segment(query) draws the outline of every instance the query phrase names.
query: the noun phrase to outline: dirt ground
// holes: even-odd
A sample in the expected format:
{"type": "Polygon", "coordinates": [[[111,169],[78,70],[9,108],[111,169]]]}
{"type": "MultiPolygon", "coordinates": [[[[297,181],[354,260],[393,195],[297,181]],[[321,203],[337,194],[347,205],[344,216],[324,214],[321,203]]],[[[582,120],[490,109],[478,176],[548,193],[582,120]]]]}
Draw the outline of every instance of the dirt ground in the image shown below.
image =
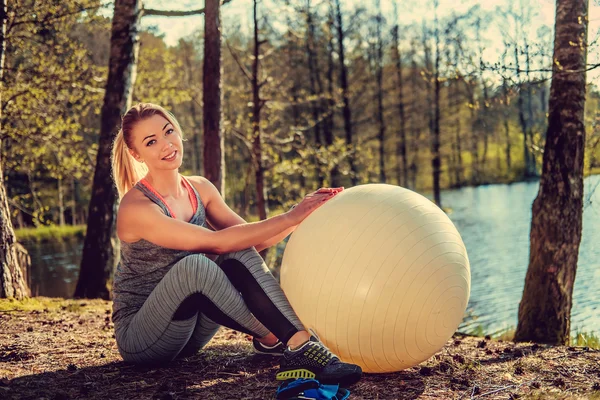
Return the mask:
{"type": "MultiPolygon", "coordinates": [[[[24,310],[17,306],[12,309],[4,299],[0,310],[0,399],[274,399],[277,386],[274,378],[278,363],[277,358],[252,354],[249,338],[245,335],[223,328],[205,349],[196,355],[158,367],[139,367],[126,364],[120,360],[113,335],[113,326],[110,319],[111,303],[103,301],[57,301],[56,306],[24,310]]],[[[600,351],[581,347],[553,347],[497,341],[483,338],[457,336],[450,340],[439,353],[422,365],[394,374],[366,374],[360,382],[350,388],[352,399],[600,399],[600,351]]]]}

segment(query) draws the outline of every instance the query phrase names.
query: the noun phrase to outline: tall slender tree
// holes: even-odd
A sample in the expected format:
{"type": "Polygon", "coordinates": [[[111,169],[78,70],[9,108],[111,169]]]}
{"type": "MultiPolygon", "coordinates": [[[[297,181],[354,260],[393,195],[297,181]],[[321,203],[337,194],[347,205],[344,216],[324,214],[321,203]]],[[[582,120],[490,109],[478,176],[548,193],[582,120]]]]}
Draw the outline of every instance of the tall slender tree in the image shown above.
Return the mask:
{"type": "Polygon", "coordinates": [[[224,136],[222,130],[222,82],[221,77],[222,73],[221,52],[220,7],[221,0],[205,0],[205,40],[204,49],[203,82],[204,147],[203,152],[204,174],[215,186],[225,198],[225,165],[224,136]]]}
{"type": "Polygon", "coordinates": [[[383,101],[384,97],[383,80],[383,70],[384,66],[383,53],[383,46],[382,27],[384,20],[381,10],[380,0],[375,0],[375,6],[377,13],[375,17],[375,38],[373,59],[376,83],[377,104],[376,118],[378,125],[379,159],[379,181],[385,183],[387,179],[386,175],[385,152],[386,126],[384,116],[384,108],[383,101]]]}
{"type": "Polygon", "coordinates": [[[87,224],[87,232],[84,243],[79,279],[74,293],[74,297],[101,298],[108,299],[110,295],[107,284],[118,258],[115,236],[116,192],[111,175],[110,155],[120,118],[131,106],[133,87],[136,77],[136,64],[139,48],[138,34],[142,5],[142,0],[116,0],[111,33],[111,46],[109,64],[109,70],[101,116],[101,125],[98,150],[87,224]]]}
{"type": "Polygon", "coordinates": [[[394,24],[392,30],[392,55],[395,64],[397,80],[396,81],[396,86],[398,93],[398,108],[400,124],[397,141],[396,152],[396,172],[398,184],[405,187],[408,183],[408,171],[406,149],[406,143],[407,139],[406,130],[405,104],[404,91],[403,64],[400,50],[399,29],[398,21],[397,4],[394,0],[394,24]]]}
{"type": "Polygon", "coordinates": [[[582,231],[583,193],[583,175],[585,140],[584,112],[586,96],[586,71],[588,11],[588,0],[557,0],[556,8],[553,67],[549,106],[548,123],[539,191],[532,208],[532,220],[530,236],[530,259],[522,299],[519,306],[519,318],[515,337],[515,341],[531,341],[554,344],[567,344],[569,340],[572,296],[582,231]]]}
{"type": "Polygon", "coordinates": [[[433,194],[435,203],[442,208],[441,201],[440,181],[441,169],[440,138],[440,121],[441,117],[440,108],[441,84],[440,70],[441,58],[441,50],[440,46],[441,36],[439,25],[438,16],[439,0],[434,0],[434,26],[435,56],[433,76],[434,84],[433,113],[433,124],[431,143],[431,157],[433,188],[433,194]]]}
{"type": "Polygon", "coordinates": [[[354,152],[352,151],[353,141],[353,137],[352,114],[350,106],[350,97],[348,79],[348,69],[345,61],[346,57],[346,49],[344,41],[346,33],[344,29],[342,13],[340,4],[340,0],[335,0],[335,19],[337,35],[339,64],[340,66],[340,87],[342,96],[343,108],[342,107],[346,144],[350,153],[348,157],[351,171],[351,181],[353,186],[358,183],[358,173],[355,162],[354,152]]]}

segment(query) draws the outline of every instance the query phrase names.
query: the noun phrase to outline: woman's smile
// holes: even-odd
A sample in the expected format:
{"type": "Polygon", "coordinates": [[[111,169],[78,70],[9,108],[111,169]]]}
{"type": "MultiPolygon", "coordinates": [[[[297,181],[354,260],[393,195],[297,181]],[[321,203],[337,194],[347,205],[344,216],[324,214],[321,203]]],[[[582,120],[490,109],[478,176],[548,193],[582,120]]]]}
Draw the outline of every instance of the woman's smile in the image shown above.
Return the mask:
{"type": "Polygon", "coordinates": [[[162,160],[171,161],[175,160],[178,152],[179,151],[175,150],[166,156],[162,158],[162,160]]]}

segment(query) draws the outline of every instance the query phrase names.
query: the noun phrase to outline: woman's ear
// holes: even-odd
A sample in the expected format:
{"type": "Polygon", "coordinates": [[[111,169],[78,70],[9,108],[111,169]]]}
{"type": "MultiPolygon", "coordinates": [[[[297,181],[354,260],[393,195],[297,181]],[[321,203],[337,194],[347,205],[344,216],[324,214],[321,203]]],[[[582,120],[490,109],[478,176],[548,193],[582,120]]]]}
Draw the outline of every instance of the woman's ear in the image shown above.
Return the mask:
{"type": "Polygon", "coordinates": [[[141,159],[132,149],[128,149],[128,150],[133,158],[137,161],[143,163],[143,159],[142,161],[141,159]]]}

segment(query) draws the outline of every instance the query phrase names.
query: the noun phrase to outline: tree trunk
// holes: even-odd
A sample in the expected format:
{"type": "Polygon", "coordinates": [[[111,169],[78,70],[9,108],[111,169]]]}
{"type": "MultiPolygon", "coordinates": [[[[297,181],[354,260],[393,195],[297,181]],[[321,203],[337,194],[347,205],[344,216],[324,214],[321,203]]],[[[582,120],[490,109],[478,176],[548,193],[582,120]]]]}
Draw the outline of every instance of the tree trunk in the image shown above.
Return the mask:
{"type": "Polygon", "coordinates": [[[201,160],[201,154],[203,154],[203,145],[200,136],[201,124],[198,120],[198,112],[196,108],[197,99],[195,97],[193,89],[196,85],[194,78],[194,62],[193,58],[195,53],[193,46],[190,42],[185,42],[185,46],[186,56],[184,60],[187,70],[187,82],[191,97],[189,110],[191,118],[191,150],[192,173],[198,175],[203,175],[204,173],[201,160]]]}
{"type": "MultiPolygon", "coordinates": [[[[527,41],[525,44],[526,67],[527,87],[527,102],[528,122],[527,141],[528,139],[529,148],[533,150],[533,129],[536,121],[534,115],[532,93],[532,82],[530,76],[530,61],[531,63],[530,56],[529,45],[527,41]]],[[[531,152],[529,158],[530,162],[528,174],[532,176],[537,176],[536,160],[535,153],[531,152]]]]}
{"type": "Polygon", "coordinates": [[[463,161],[462,157],[461,134],[461,124],[460,107],[461,103],[460,98],[460,90],[457,82],[454,86],[455,86],[455,113],[456,121],[455,140],[456,162],[455,178],[457,187],[462,187],[463,183],[463,161]]]}
{"type": "Polygon", "coordinates": [[[261,120],[261,113],[263,102],[260,96],[259,73],[260,62],[259,58],[260,54],[260,46],[257,10],[257,1],[253,0],[253,7],[254,39],[254,47],[252,63],[252,72],[251,81],[253,98],[252,115],[251,121],[253,130],[253,152],[255,168],[255,178],[257,202],[257,210],[260,220],[267,219],[268,210],[267,199],[264,182],[264,166],[262,160],[261,120]]]}
{"type": "Polygon", "coordinates": [[[518,51],[518,46],[515,44],[515,62],[517,73],[517,84],[519,92],[518,94],[517,101],[519,121],[523,137],[524,161],[524,170],[523,175],[526,180],[532,177],[531,170],[531,162],[530,158],[532,157],[529,150],[529,123],[531,122],[526,120],[524,107],[525,107],[523,91],[523,83],[519,75],[520,69],[518,51]]]}
{"type": "Polygon", "coordinates": [[[343,103],[343,115],[345,135],[347,148],[350,153],[348,157],[351,173],[351,181],[353,186],[358,185],[358,172],[355,163],[355,155],[352,146],[353,140],[351,111],[349,101],[348,78],[348,72],[347,67],[345,64],[345,49],[344,40],[345,36],[340,5],[340,0],[335,0],[336,8],[336,24],[338,44],[338,52],[340,68],[340,88],[342,93],[343,103]]]}
{"type": "Polygon", "coordinates": [[[71,223],[73,226],[77,225],[77,202],[78,198],[76,190],[75,178],[73,176],[71,179],[71,188],[73,199],[72,198],[71,209],[71,223]]]}
{"type": "Polygon", "coordinates": [[[115,234],[115,221],[117,193],[111,175],[111,148],[122,116],[131,106],[132,94],[136,76],[136,65],[139,47],[138,36],[142,5],[141,0],[116,0],[112,25],[109,65],[109,71],[101,115],[101,129],[90,203],[79,278],[75,291],[74,297],[99,298],[109,299],[110,295],[107,283],[111,276],[118,258],[118,241],[115,234]]]}
{"type": "Polygon", "coordinates": [[[533,204],[532,211],[530,262],[526,277],[523,295],[519,308],[519,319],[515,336],[515,341],[531,341],[553,344],[567,344],[569,340],[572,297],[582,230],[583,196],[583,167],[585,143],[584,114],[586,87],[586,73],[588,9],[588,0],[558,0],[556,6],[555,37],[552,80],[550,95],[547,137],[544,150],[542,172],[538,194],[533,204]]]}
{"type": "Polygon", "coordinates": [[[383,92],[383,42],[381,30],[382,20],[380,0],[376,0],[377,15],[376,20],[375,68],[377,88],[377,121],[379,128],[378,134],[379,148],[379,179],[381,183],[386,183],[385,152],[385,134],[386,128],[384,119],[383,100],[384,93],[383,92]]]}
{"type": "Polygon", "coordinates": [[[60,175],[57,181],[58,196],[59,216],[59,226],[63,227],[64,225],[65,227],[65,220],[64,215],[65,211],[64,202],[64,194],[63,189],[62,178],[60,175]]]}
{"type": "MultiPolygon", "coordinates": [[[[309,86],[312,99],[311,104],[311,108],[314,127],[314,140],[317,149],[321,147],[322,143],[320,116],[322,112],[322,86],[319,75],[318,63],[316,58],[315,49],[315,30],[311,8],[311,0],[306,0],[306,12],[307,38],[305,42],[305,46],[307,55],[307,62],[309,73],[309,86]]],[[[321,166],[318,155],[315,154],[313,161],[315,170],[315,173],[318,183],[319,188],[323,186],[324,178],[321,173],[321,166]]]]}
{"type": "Polygon", "coordinates": [[[222,116],[221,103],[222,97],[221,84],[221,41],[220,18],[220,0],[205,0],[205,34],[203,76],[203,103],[204,127],[203,131],[204,139],[203,160],[205,177],[212,182],[225,199],[225,180],[224,137],[221,129],[222,123],[222,116]]]}
{"type": "Polygon", "coordinates": [[[1,139],[3,135],[1,123],[2,119],[2,97],[4,86],[3,74],[4,70],[6,43],[6,32],[8,15],[7,2],[4,0],[0,0],[0,21],[1,25],[0,34],[0,298],[14,298],[21,299],[29,295],[29,291],[19,261],[19,257],[16,240],[12,224],[6,189],[4,183],[2,161],[2,144],[1,139]]]}
{"type": "MultiPolygon", "coordinates": [[[[396,151],[396,164],[397,178],[399,186],[406,186],[408,183],[408,172],[406,150],[406,124],[403,81],[402,70],[402,64],[399,39],[399,27],[397,23],[393,27],[392,33],[393,39],[393,50],[392,55],[395,60],[397,78],[398,100],[398,107],[400,123],[399,137],[397,142],[396,151]]],[[[396,3],[393,4],[396,8],[396,3]]]]}
{"type": "MultiPolygon", "coordinates": [[[[262,43],[259,39],[259,35],[257,9],[257,0],[253,0],[253,17],[254,29],[253,31],[254,47],[252,63],[252,72],[251,81],[253,98],[252,113],[253,144],[252,144],[255,175],[257,210],[260,220],[266,220],[268,213],[268,208],[266,190],[264,183],[264,176],[265,170],[262,159],[261,120],[261,112],[264,102],[260,96],[259,70],[260,64],[260,47],[262,43]]],[[[268,248],[260,253],[263,259],[267,258],[268,248]]]]}
{"type": "MultiPolygon", "coordinates": [[[[327,115],[324,126],[324,136],[326,146],[331,146],[334,141],[334,114],[335,110],[334,89],[334,78],[333,74],[334,70],[334,62],[333,58],[334,46],[333,40],[334,20],[334,15],[333,4],[330,2],[328,24],[328,34],[327,51],[328,55],[327,60],[327,70],[326,74],[327,84],[327,110],[326,108],[327,115]]],[[[331,170],[329,176],[329,185],[332,187],[337,187],[341,186],[339,169],[337,163],[331,170]]]]}
{"type": "Polygon", "coordinates": [[[433,195],[435,203],[441,208],[442,206],[441,202],[440,183],[441,167],[440,144],[440,93],[441,89],[439,72],[440,66],[440,35],[437,17],[438,0],[434,0],[435,8],[435,49],[436,53],[435,57],[434,76],[434,110],[433,133],[431,146],[432,160],[433,195]]]}
{"type": "Polygon", "coordinates": [[[505,152],[506,156],[507,172],[510,172],[511,166],[511,144],[510,137],[509,118],[510,114],[509,105],[509,96],[508,89],[507,78],[504,78],[502,87],[504,100],[504,110],[503,114],[504,120],[504,126],[506,142],[505,152]]]}
{"type": "MultiPolygon", "coordinates": [[[[423,119],[418,120],[418,119],[411,116],[410,121],[410,128],[412,139],[412,144],[410,154],[412,155],[409,170],[408,188],[416,191],[416,185],[418,173],[419,150],[420,146],[421,126],[420,124],[423,119]]],[[[411,66],[410,83],[411,93],[413,93],[412,102],[412,106],[413,110],[419,110],[421,105],[419,101],[422,97],[415,95],[421,91],[419,86],[420,78],[420,73],[423,70],[419,70],[415,56],[416,52],[416,42],[413,40],[410,56],[411,66]]],[[[410,114],[416,114],[414,112],[410,114]]]]}

